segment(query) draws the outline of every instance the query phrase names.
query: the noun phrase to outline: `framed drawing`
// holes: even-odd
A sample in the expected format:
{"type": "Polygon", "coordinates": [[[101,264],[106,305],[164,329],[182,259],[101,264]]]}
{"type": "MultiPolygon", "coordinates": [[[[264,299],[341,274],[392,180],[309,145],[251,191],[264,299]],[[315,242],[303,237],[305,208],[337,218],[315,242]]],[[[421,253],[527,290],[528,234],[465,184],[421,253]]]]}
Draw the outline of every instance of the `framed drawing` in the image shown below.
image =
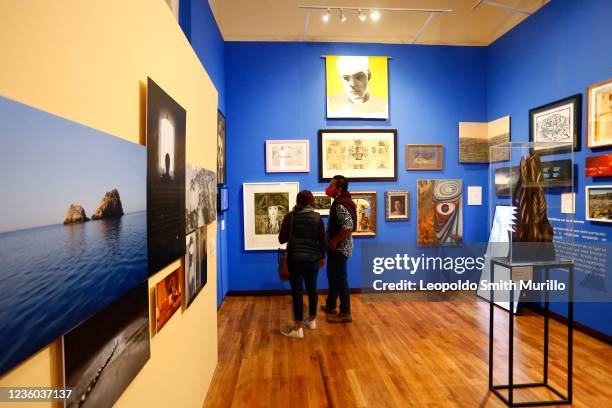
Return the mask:
{"type": "Polygon", "coordinates": [[[386,221],[405,221],[409,220],[409,192],[402,190],[400,191],[385,191],[385,217],[386,221]]]}
{"type": "Polygon", "coordinates": [[[603,155],[587,157],[585,160],[586,174],[587,177],[591,177],[612,176],[612,154],[607,154],[603,155]]]}
{"type": "Polygon", "coordinates": [[[319,138],[318,154],[319,168],[319,181],[328,182],[334,175],[341,174],[353,181],[397,181],[397,129],[358,129],[352,130],[334,129],[332,130],[319,130],[318,134],[319,138]]]}
{"type": "Polygon", "coordinates": [[[313,209],[317,212],[322,216],[329,216],[330,209],[333,202],[333,198],[326,195],[325,192],[313,192],[314,200],[314,204],[313,209]]]}
{"type": "Polygon", "coordinates": [[[587,147],[593,148],[612,145],[612,79],[597,83],[590,86],[587,91],[587,147]]]}
{"type": "Polygon", "coordinates": [[[586,220],[591,221],[605,222],[612,223],[612,185],[599,185],[595,186],[585,186],[585,202],[586,208],[585,210],[586,220]]]}
{"type": "Polygon", "coordinates": [[[510,116],[506,116],[489,122],[459,122],[459,161],[463,163],[486,163],[503,161],[509,159],[509,152],[498,148],[495,152],[491,152],[491,147],[499,144],[510,142],[510,116]]]}
{"type": "Polygon", "coordinates": [[[217,184],[225,184],[226,182],[226,118],[218,109],[217,120],[217,184]]]}
{"type": "Polygon", "coordinates": [[[299,182],[280,182],[278,183],[243,183],[244,233],[244,242],[245,250],[275,250],[282,247],[278,242],[278,235],[285,215],[293,208],[299,189],[299,182]]]}
{"type": "Polygon", "coordinates": [[[186,169],[185,154],[186,111],[152,80],[148,77],[146,113],[147,171],[147,239],[149,258],[149,274],[153,275],[167,265],[185,255],[185,173],[186,169]]]}
{"type": "Polygon", "coordinates": [[[327,118],[350,118],[389,119],[388,76],[388,57],[380,56],[376,57],[358,56],[326,56],[326,84],[327,118]]]}
{"type": "Polygon", "coordinates": [[[297,172],[310,172],[309,161],[309,140],[266,140],[266,173],[297,172]]]}
{"type": "Polygon", "coordinates": [[[406,170],[443,170],[444,162],[444,149],[442,144],[406,144],[406,170]]]}
{"type": "Polygon", "coordinates": [[[422,246],[452,245],[462,242],[463,221],[462,216],[462,180],[457,179],[453,180],[418,180],[417,235],[417,245],[422,246]]]}
{"type": "Polygon", "coordinates": [[[546,147],[533,148],[544,153],[549,153],[560,150],[566,149],[568,144],[572,144],[574,151],[580,151],[581,115],[581,94],[578,94],[529,110],[529,131],[530,141],[536,143],[549,143],[546,147]]]}
{"type": "Polygon", "coordinates": [[[357,225],[356,230],[353,234],[353,236],[372,237],[376,236],[377,230],[377,202],[375,190],[370,192],[355,192],[351,193],[353,202],[356,204],[357,216],[357,225]]]}

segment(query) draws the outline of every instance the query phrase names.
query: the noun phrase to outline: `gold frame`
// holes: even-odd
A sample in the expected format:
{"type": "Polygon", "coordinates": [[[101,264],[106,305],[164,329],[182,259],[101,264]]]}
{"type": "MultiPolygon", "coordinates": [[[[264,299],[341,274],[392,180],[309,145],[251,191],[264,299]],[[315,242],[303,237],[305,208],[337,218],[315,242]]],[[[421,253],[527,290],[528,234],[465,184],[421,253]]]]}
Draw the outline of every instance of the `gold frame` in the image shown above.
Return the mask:
{"type": "Polygon", "coordinates": [[[610,146],[612,145],[612,139],[609,143],[603,144],[599,144],[595,145],[591,144],[591,128],[593,125],[590,120],[590,114],[592,109],[590,105],[590,95],[593,89],[608,84],[612,85],[612,78],[589,85],[587,89],[586,100],[586,110],[587,108],[586,117],[586,125],[587,133],[586,138],[587,144],[587,148],[596,148],[610,146]]]}
{"type": "Polygon", "coordinates": [[[361,198],[371,198],[371,203],[370,226],[373,227],[373,231],[361,232],[357,231],[353,232],[353,236],[358,237],[375,237],[377,234],[377,191],[364,191],[362,192],[350,192],[353,200],[361,198]]]}

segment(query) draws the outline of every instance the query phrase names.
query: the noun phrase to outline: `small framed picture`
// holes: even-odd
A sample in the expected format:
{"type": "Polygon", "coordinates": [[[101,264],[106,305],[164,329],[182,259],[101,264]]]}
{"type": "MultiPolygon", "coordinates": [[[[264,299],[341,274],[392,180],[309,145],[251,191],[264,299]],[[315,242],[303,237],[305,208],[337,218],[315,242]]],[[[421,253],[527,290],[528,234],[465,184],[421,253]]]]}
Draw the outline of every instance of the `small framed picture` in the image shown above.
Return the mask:
{"type": "Polygon", "coordinates": [[[228,199],[228,187],[224,185],[218,187],[217,204],[217,208],[218,212],[223,212],[227,211],[229,206],[228,199]]]}
{"type": "Polygon", "coordinates": [[[612,185],[599,185],[595,186],[585,186],[585,203],[586,207],[585,212],[586,220],[590,221],[605,222],[612,223],[612,185]]]}
{"type": "Polygon", "coordinates": [[[385,191],[385,217],[386,221],[405,221],[409,220],[409,192],[403,190],[399,191],[385,191]]]}
{"type": "Polygon", "coordinates": [[[406,144],[406,170],[443,170],[444,162],[444,149],[442,144],[406,144]]]}
{"type": "Polygon", "coordinates": [[[587,147],[594,148],[612,145],[612,79],[597,83],[590,86],[587,91],[587,147]]]}
{"type": "Polygon", "coordinates": [[[529,129],[530,141],[536,143],[547,143],[543,146],[535,147],[534,150],[544,153],[551,153],[567,149],[571,143],[574,151],[580,151],[581,115],[581,94],[577,94],[533,109],[529,110],[529,129]]]}
{"type": "Polygon", "coordinates": [[[586,177],[593,177],[612,176],[612,154],[607,154],[603,155],[586,157],[585,161],[586,177]]]}
{"type": "Polygon", "coordinates": [[[266,140],[266,173],[272,173],[295,172],[309,172],[309,140],[266,140]]]}
{"type": "Polygon", "coordinates": [[[377,199],[375,191],[371,191],[367,192],[352,192],[352,199],[356,206],[357,214],[357,225],[356,230],[353,234],[354,237],[375,237],[377,233],[377,199]]]}
{"type": "Polygon", "coordinates": [[[325,192],[313,192],[314,199],[314,203],[313,208],[317,212],[322,216],[328,216],[334,199],[326,195],[325,192]]]}

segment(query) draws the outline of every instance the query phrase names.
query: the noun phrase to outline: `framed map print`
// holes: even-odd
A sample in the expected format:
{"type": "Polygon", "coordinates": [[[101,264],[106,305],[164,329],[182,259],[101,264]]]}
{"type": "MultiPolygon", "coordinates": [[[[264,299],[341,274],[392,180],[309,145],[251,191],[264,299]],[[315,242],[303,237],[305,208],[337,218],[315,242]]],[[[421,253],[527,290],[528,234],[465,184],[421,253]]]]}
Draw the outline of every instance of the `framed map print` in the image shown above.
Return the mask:
{"type": "Polygon", "coordinates": [[[587,147],[593,148],[612,145],[612,78],[595,84],[589,87],[587,91],[587,147]]]}
{"type": "Polygon", "coordinates": [[[309,161],[309,140],[266,140],[266,173],[289,172],[310,172],[309,161]]]}
{"type": "Polygon", "coordinates": [[[352,181],[397,181],[397,129],[358,129],[352,130],[332,129],[330,130],[319,130],[318,160],[319,164],[319,181],[326,182],[340,173],[352,181]]]}
{"type": "Polygon", "coordinates": [[[580,150],[581,116],[581,94],[578,94],[529,110],[529,127],[530,141],[536,143],[547,143],[546,146],[538,147],[534,147],[534,150],[540,150],[546,153],[567,149],[567,144],[572,144],[574,152],[580,150]]]}
{"type": "Polygon", "coordinates": [[[376,57],[360,56],[326,56],[326,88],[327,118],[350,118],[389,119],[388,72],[388,57],[380,56],[376,57]]]}
{"type": "Polygon", "coordinates": [[[280,182],[276,183],[243,183],[243,190],[244,244],[245,250],[274,250],[286,246],[279,244],[278,237],[284,217],[289,213],[294,206],[299,189],[299,182],[280,182]]]}

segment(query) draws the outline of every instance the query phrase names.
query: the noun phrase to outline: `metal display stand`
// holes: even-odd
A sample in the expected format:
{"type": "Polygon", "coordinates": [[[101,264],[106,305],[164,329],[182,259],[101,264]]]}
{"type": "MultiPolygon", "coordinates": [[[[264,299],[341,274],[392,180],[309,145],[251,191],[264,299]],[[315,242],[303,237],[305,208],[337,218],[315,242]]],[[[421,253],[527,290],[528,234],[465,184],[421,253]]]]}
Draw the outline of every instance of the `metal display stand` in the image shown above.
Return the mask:
{"type": "MultiPolygon", "coordinates": [[[[510,269],[511,278],[513,267],[531,267],[540,269],[544,271],[544,280],[548,281],[550,269],[567,269],[569,274],[568,313],[567,320],[568,333],[567,370],[567,396],[551,386],[548,382],[549,311],[549,289],[545,290],[544,307],[544,327],[543,372],[542,382],[514,384],[513,379],[513,355],[514,319],[516,315],[509,311],[509,349],[508,372],[508,384],[494,386],[493,382],[494,294],[493,287],[490,291],[489,343],[489,389],[507,405],[511,407],[546,406],[552,405],[571,404],[572,400],[572,383],[573,313],[574,265],[573,260],[558,258],[552,261],[540,262],[513,262],[507,258],[492,258],[490,262],[491,266],[491,282],[495,282],[494,277],[494,266],[498,265],[510,269]],[[514,390],[520,388],[534,388],[537,387],[545,387],[561,398],[557,400],[542,401],[514,402],[514,390]],[[508,398],[503,396],[500,390],[508,390],[508,398]]],[[[511,287],[509,300],[510,304],[509,310],[513,311],[514,295],[514,289],[511,287]]]]}

